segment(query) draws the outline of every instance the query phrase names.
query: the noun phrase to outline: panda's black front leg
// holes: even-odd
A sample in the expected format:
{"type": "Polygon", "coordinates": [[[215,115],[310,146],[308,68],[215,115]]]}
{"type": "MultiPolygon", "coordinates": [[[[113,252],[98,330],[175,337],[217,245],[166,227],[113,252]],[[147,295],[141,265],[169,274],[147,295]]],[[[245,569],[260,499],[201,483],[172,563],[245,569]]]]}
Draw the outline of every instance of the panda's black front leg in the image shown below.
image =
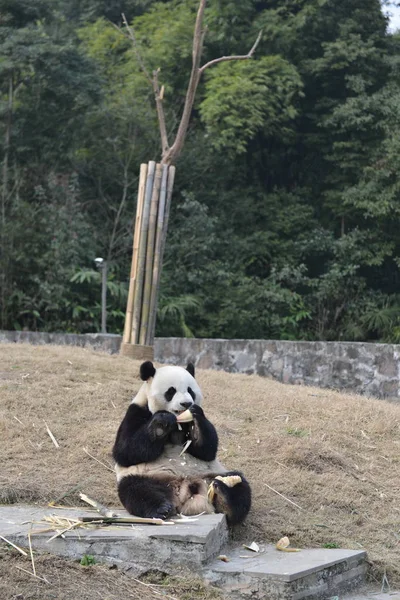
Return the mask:
{"type": "Polygon", "coordinates": [[[189,409],[193,416],[193,421],[189,426],[188,436],[192,442],[186,451],[196,458],[209,462],[215,460],[218,448],[218,436],[214,426],[212,424],[205,416],[202,408],[194,404],[189,409]]]}
{"type": "Polygon", "coordinates": [[[177,427],[177,423],[175,415],[166,411],[160,411],[152,415],[148,409],[131,403],[119,428],[113,450],[113,456],[115,460],[120,466],[125,467],[147,462],[151,462],[159,458],[164,450],[165,444],[171,432],[177,427]]]}

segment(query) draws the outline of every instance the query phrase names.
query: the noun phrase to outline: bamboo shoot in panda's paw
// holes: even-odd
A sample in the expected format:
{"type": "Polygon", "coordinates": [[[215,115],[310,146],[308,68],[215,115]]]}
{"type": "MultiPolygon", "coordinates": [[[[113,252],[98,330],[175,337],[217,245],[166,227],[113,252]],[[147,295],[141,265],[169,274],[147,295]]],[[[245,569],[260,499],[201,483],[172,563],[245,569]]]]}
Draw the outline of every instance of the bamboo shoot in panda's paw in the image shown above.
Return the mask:
{"type": "Polygon", "coordinates": [[[177,422],[180,423],[188,423],[193,421],[193,415],[189,409],[181,413],[177,416],[177,422]]]}

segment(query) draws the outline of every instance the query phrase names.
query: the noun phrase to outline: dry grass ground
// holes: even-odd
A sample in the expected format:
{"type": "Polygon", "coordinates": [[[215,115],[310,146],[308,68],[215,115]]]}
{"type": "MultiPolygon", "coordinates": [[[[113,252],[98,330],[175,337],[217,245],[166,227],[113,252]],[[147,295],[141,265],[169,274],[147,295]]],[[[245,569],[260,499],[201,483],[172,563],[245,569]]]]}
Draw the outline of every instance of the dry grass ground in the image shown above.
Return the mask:
{"type": "MultiPolygon", "coordinates": [[[[371,572],[379,578],[385,569],[393,586],[400,584],[400,405],[316,388],[288,386],[264,378],[211,371],[198,371],[197,378],[205,395],[204,410],[220,431],[219,457],[226,466],[243,470],[252,485],[254,496],[253,508],[247,522],[235,532],[235,538],[248,542],[275,542],[286,534],[297,547],[320,547],[327,544],[367,550],[372,566],[371,572]],[[300,507],[295,506],[272,491],[271,486],[300,507]]],[[[138,376],[139,364],[127,358],[71,347],[15,345],[0,345],[0,502],[35,501],[44,503],[57,498],[78,484],[82,491],[106,504],[118,505],[114,474],[84,453],[84,446],[95,458],[112,467],[110,454],[117,428],[132,396],[140,384],[138,376]],[[61,447],[56,450],[46,431],[45,420],[61,447]]],[[[78,502],[75,492],[63,501],[73,505],[78,502]]]]}
{"type": "Polygon", "coordinates": [[[46,578],[47,582],[35,578],[25,571],[31,569],[30,562],[0,543],[0,600],[127,600],[222,600],[217,590],[205,587],[199,578],[194,578],[192,574],[184,573],[171,577],[160,574],[150,574],[140,582],[121,571],[102,565],[83,567],[78,563],[47,555],[37,556],[35,560],[35,566],[38,576],[46,578]]]}

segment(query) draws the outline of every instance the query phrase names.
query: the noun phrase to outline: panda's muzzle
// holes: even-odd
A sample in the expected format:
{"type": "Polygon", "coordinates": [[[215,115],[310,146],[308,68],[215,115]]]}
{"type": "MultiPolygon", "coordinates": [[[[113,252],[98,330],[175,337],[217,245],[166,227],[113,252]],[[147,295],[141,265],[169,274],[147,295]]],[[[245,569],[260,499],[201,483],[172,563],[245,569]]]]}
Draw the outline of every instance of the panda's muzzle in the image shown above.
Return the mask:
{"type": "Polygon", "coordinates": [[[183,408],[183,410],[185,410],[191,407],[193,403],[192,401],[188,401],[186,402],[182,402],[180,403],[183,408]]]}
{"type": "Polygon", "coordinates": [[[181,402],[180,405],[182,408],[173,411],[173,413],[177,416],[184,412],[194,404],[193,402],[181,402]]]}

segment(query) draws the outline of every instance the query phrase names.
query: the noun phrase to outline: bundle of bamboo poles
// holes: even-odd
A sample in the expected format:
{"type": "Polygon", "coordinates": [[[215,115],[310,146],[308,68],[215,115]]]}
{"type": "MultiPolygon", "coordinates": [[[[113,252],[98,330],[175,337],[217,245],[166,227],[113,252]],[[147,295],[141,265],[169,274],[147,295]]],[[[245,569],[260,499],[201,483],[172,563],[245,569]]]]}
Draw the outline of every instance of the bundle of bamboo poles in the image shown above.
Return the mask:
{"type": "Polygon", "coordinates": [[[159,283],[168,225],[168,221],[175,174],[175,167],[150,161],[149,164],[141,164],[133,244],[132,262],[124,330],[121,353],[136,359],[152,360],[155,330],[159,283]]]}

